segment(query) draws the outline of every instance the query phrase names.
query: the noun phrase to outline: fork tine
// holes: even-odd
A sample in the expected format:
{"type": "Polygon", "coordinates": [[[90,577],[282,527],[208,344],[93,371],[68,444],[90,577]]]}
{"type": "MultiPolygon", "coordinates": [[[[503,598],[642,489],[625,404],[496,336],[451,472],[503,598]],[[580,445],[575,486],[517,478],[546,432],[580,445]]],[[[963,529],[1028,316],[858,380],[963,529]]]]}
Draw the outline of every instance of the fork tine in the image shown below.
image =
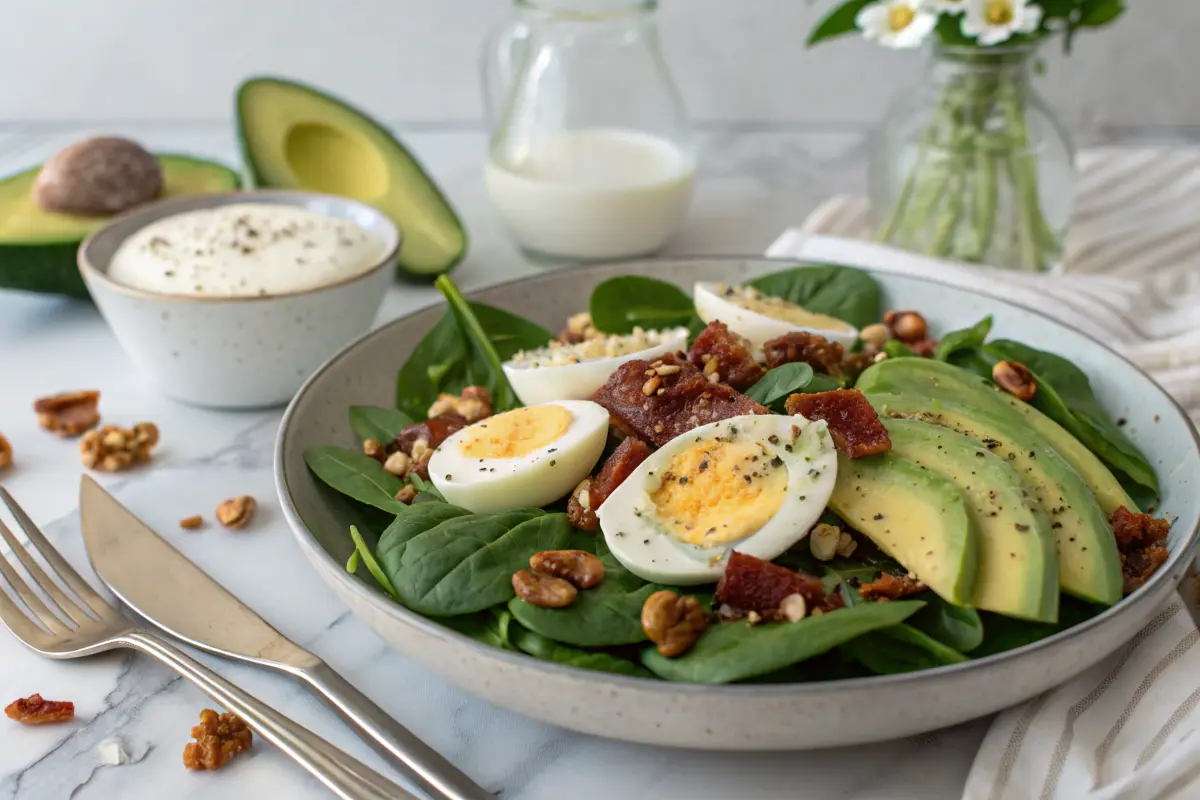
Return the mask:
{"type": "Polygon", "coordinates": [[[78,604],[66,595],[58,585],[48,577],[28,551],[17,539],[4,522],[0,519],[0,536],[12,549],[14,554],[38,586],[48,595],[55,607],[76,624],[82,625],[92,620],[78,604]]]}
{"type": "Polygon", "coordinates": [[[116,610],[85,581],[80,576],[44,536],[33,522],[2,485],[0,487],[0,498],[9,509],[29,539],[34,548],[43,556],[56,576],[66,584],[78,598],[85,603],[97,619],[117,615],[116,610]]]}
{"type": "MultiPolygon", "coordinates": [[[[31,612],[35,616],[52,632],[56,634],[65,634],[70,632],[66,625],[48,609],[36,594],[31,591],[25,582],[5,557],[0,556],[0,574],[31,612]]],[[[32,624],[27,615],[20,611],[7,596],[0,593],[13,606],[12,611],[24,619],[27,623],[32,624]]],[[[3,620],[12,627],[12,622],[6,615],[3,620]]]]}
{"type": "MultiPolygon", "coordinates": [[[[0,590],[0,619],[15,636],[30,646],[40,650],[45,648],[47,641],[52,638],[44,631],[4,592],[0,590]]],[[[0,563],[7,564],[6,559],[0,558],[0,563]]]]}

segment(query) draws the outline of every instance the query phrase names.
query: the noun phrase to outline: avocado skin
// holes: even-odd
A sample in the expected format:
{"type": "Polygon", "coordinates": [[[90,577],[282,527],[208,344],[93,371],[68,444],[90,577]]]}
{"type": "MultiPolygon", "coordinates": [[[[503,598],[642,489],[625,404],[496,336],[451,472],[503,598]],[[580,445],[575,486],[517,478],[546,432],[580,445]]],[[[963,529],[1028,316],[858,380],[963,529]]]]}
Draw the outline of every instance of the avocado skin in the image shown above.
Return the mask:
{"type": "Polygon", "coordinates": [[[919,464],[955,483],[961,491],[980,537],[980,562],[972,602],[975,608],[1038,622],[1056,623],[1059,603],[1058,569],[1054,532],[1047,512],[1009,464],[976,441],[952,430],[918,420],[888,419],[884,421],[889,433],[894,454],[919,464]]]}
{"type": "Polygon", "coordinates": [[[867,394],[868,399],[882,417],[894,416],[917,419],[951,428],[982,443],[994,442],[990,449],[1008,461],[1050,514],[1057,542],[1060,590],[1084,600],[1107,605],[1115,604],[1122,596],[1121,565],[1115,539],[1106,517],[1087,485],[1073,467],[1029,427],[1013,423],[1011,418],[956,403],[939,401],[926,395],[867,394]]]}
{"type": "Polygon", "coordinates": [[[853,459],[838,451],[838,478],[827,506],[855,529],[865,535],[950,604],[970,606],[978,568],[978,536],[960,491],[952,482],[919,465],[891,454],[853,459]],[[938,522],[930,529],[911,517],[898,504],[899,500],[915,503],[916,516],[934,516],[938,522]],[[933,565],[921,561],[932,555],[933,565]]]}

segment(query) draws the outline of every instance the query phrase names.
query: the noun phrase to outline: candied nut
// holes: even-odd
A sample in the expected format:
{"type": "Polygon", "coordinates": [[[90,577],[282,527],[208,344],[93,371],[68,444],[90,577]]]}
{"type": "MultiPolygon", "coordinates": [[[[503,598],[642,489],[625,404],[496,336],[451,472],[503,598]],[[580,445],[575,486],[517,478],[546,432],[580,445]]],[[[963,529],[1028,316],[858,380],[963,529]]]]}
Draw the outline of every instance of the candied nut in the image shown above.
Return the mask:
{"type": "Polygon", "coordinates": [[[191,734],[194,740],[186,745],[183,754],[184,766],[190,770],[218,770],[236,755],[253,747],[253,734],[244,721],[234,713],[217,714],[215,710],[205,709],[200,713],[200,725],[193,727],[191,734]]]}
{"type": "Polygon", "coordinates": [[[891,331],[895,338],[907,343],[918,341],[926,337],[927,329],[927,323],[922,315],[914,311],[890,311],[885,314],[883,322],[891,331]]]}
{"type": "Polygon", "coordinates": [[[222,501],[217,508],[216,517],[222,526],[233,529],[241,528],[246,525],[253,516],[256,510],[256,500],[250,496],[239,496],[222,501]]]}
{"type": "Polygon", "coordinates": [[[492,414],[492,400],[490,392],[483,386],[467,386],[459,396],[445,393],[440,394],[428,410],[427,417],[432,418],[447,414],[456,414],[465,419],[468,424],[484,419],[492,414]]]}
{"type": "Polygon", "coordinates": [[[72,702],[66,701],[48,701],[43,699],[40,694],[35,693],[27,698],[19,698],[6,706],[5,713],[9,718],[27,725],[35,725],[55,723],[71,720],[74,716],[74,706],[72,702]]]}
{"type": "Polygon", "coordinates": [[[537,573],[527,568],[514,573],[512,577],[512,585],[516,595],[526,602],[544,608],[560,608],[568,606],[576,599],[578,592],[575,586],[565,579],[537,573]]]}
{"type": "Polygon", "coordinates": [[[384,446],[378,441],[374,439],[365,439],[362,444],[363,453],[369,457],[383,463],[386,458],[386,451],[384,446]]]}
{"type": "Polygon", "coordinates": [[[96,426],[100,420],[98,405],[100,393],[94,390],[87,390],[63,393],[35,400],[33,408],[38,417],[38,423],[42,428],[62,437],[75,437],[96,426]]]}
{"type": "Polygon", "coordinates": [[[1003,390],[1024,401],[1029,402],[1037,393],[1037,383],[1031,372],[1022,363],[1011,361],[1001,361],[993,366],[992,375],[994,382],[1003,390]]]}
{"type": "Polygon", "coordinates": [[[661,590],[650,595],[645,602],[641,614],[641,622],[643,630],[649,639],[656,644],[658,652],[665,657],[676,657],[687,651],[708,627],[709,616],[695,597],[689,595],[681,596],[670,590],[661,590]]]}
{"type": "Polygon", "coordinates": [[[108,472],[116,472],[151,459],[151,450],[158,441],[159,436],[157,427],[151,423],[138,423],[132,430],[109,426],[86,432],[80,440],[81,461],[85,467],[108,472]]]}
{"type": "Polygon", "coordinates": [[[838,538],[835,551],[838,555],[844,558],[851,556],[857,547],[857,543],[849,533],[842,531],[838,538]]]}
{"type": "Polygon", "coordinates": [[[891,332],[887,325],[882,323],[876,323],[865,327],[861,330],[859,335],[863,342],[876,348],[881,348],[891,337],[891,332]]]}
{"type": "Polygon", "coordinates": [[[44,211],[95,216],[115,214],[157,198],[163,190],[164,178],[161,166],[155,157],[136,142],[119,137],[92,137],[73,143],[46,161],[35,179],[31,193],[34,203],[44,211]]]}
{"type": "Polygon", "coordinates": [[[189,530],[193,530],[202,527],[204,521],[202,515],[193,515],[180,520],[179,525],[182,529],[189,530]]]}
{"type": "Polygon", "coordinates": [[[4,469],[10,467],[13,462],[13,452],[12,447],[8,440],[0,433],[0,469],[4,469]]]}
{"type": "Polygon", "coordinates": [[[152,448],[159,442],[159,430],[155,424],[143,422],[134,424],[132,431],[133,434],[132,439],[138,446],[146,448],[152,448]]]}
{"type": "Polygon", "coordinates": [[[838,527],[825,523],[820,523],[813,528],[809,536],[810,550],[813,556],[821,561],[831,561],[835,556],[839,540],[842,533],[838,527]]]}
{"type": "Polygon", "coordinates": [[[410,456],[400,451],[398,451],[388,456],[383,466],[387,472],[397,477],[405,477],[411,469],[413,460],[410,456]]]}
{"type": "Polygon", "coordinates": [[[805,618],[807,614],[807,604],[802,594],[792,594],[784,598],[781,602],[779,608],[780,615],[789,622],[797,622],[805,618]]]}
{"type": "Polygon", "coordinates": [[[567,580],[580,589],[588,589],[597,585],[603,580],[605,573],[603,563],[596,555],[581,550],[559,550],[536,553],[530,559],[530,567],[534,572],[549,575],[567,580]]]}
{"type": "Polygon", "coordinates": [[[569,498],[566,511],[568,519],[575,528],[586,531],[595,531],[599,526],[598,518],[593,507],[592,485],[593,480],[590,476],[582,480],[575,488],[569,498]]]}

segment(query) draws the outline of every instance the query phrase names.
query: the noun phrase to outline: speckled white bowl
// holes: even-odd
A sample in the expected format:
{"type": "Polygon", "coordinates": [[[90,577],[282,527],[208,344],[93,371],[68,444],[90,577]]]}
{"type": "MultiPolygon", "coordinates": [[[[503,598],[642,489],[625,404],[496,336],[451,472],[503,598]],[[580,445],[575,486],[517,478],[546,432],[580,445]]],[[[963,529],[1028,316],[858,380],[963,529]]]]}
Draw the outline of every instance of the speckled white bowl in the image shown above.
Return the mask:
{"type": "Polygon", "coordinates": [[[129,358],[165,394],[188,403],[215,408],[249,408],[279,405],[289,401],[308,375],[337,351],[371,327],[393,275],[400,236],[394,224],[378,210],[350,199],[302,192],[262,191],[172,198],[141,207],[115,219],[88,237],[79,248],[78,263],[84,280],[96,304],[129,358]],[[106,270],[117,248],[133,233],[158,219],[195,210],[245,202],[299,206],[309,211],[354,222],[385,243],[385,257],[363,274],[331,285],[290,293],[248,298],[195,297],[158,294],[125,287],[109,278],[106,270]]]}
{"type": "MultiPolygon", "coordinates": [[[[1175,520],[1169,536],[1170,559],[1145,585],[1117,605],[1082,624],[1031,645],[957,665],[908,674],[800,684],[701,686],[611,675],[551,663],[482,645],[396,604],[360,576],[349,575],[343,567],[353,548],[346,531],[351,523],[363,525],[363,516],[316,480],[306,468],[302,452],[313,445],[355,443],[347,417],[351,404],[391,405],[395,392],[395,369],[444,311],[434,307],[395,321],[357,341],[311,376],[286,412],[277,441],[275,474],[283,510],[311,564],[348,606],[396,650],[477,695],[519,713],[582,732],[637,742],[710,749],[771,750],[816,748],[889,739],[952,725],[1017,704],[1069,679],[1105,658],[1136,634],[1171,595],[1184,575],[1200,528],[1200,439],[1186,414],[1144,373],[1094,340],[1054,320],[999,299],[913,277],[874,272],[888,308],[915,308],[926,314],[934,331],[955,330],[992,313],[995,335],[1050,347],[1085,370],[1108,412],[1128,420],[1126,429],[1157,469],[1163,492],[1161,511],[1175,520]]],[[[472,293],[471,298],[526,314],[553,331],[572,310],[583,308],[596,283],[622,273],[648,275],[689,287],[696,280],[738,281],[785,266],[762,259],[691,259],[636,262],[554,272],[472,293]]]]}

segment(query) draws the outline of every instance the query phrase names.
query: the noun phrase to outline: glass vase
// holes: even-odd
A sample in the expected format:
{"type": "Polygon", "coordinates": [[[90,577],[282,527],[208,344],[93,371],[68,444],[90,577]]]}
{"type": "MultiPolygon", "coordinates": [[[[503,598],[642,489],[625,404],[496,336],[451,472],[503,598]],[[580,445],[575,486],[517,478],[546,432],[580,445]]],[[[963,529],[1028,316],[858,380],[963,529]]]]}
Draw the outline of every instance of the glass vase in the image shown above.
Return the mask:
{"type": "Polygon", "coordinates": [[[1076,178],[1073,147],[1063,126],[1031,84],[1036,52],[1032,46],[978,48],[934,45],[923,82],[898,99],[889,110],[873,150],[869,176],[872,217],[876,239],[928,255],[1030,272],[1054,273],[1062,270],[1063,243],[1073,209],[1076,178]]]}

